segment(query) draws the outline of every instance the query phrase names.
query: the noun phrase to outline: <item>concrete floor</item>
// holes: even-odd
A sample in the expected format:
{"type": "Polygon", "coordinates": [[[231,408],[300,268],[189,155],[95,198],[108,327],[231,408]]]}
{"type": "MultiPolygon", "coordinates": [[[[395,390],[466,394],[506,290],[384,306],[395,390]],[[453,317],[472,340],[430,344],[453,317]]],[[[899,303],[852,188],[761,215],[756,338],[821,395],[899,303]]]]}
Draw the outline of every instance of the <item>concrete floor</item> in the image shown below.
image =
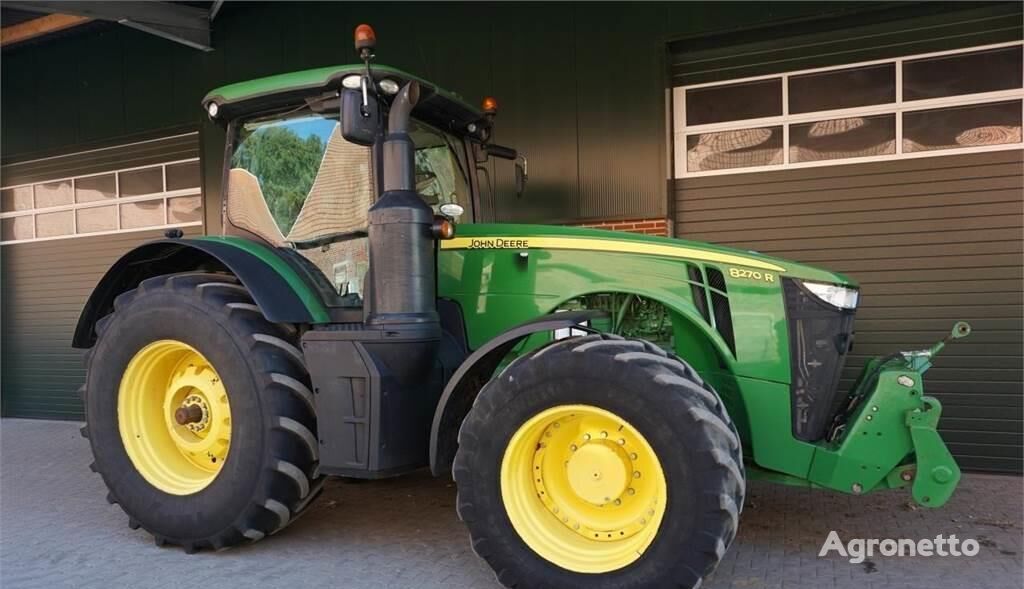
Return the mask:
{"type": "MultiPolygon", "coordinates": [[[[322,496],[303,518],[278,535],[251,546],[217,553],[184,554],[179,548],[156,548],[147,534],[128,529],[126,516],[116,507],[107,504],[101,479],[89,471],[89,447],[77,432],[80,424],[6,419],[0,423],[0,585],[3,589],[77,587],[187,588],[216,587],[448,588],[496,588],[490,569],[470,551],[467,534],[454,513],[454,485],[419,474],[398,479],[359,484],[329,481],[322,496]]],[[[1008,589],[1022,586],[1022,478],[968,474],[952,501],[939,511],[910,508],[906,492],[889,492],[858,498],[831,493],[751,483],[737,541],[704,588],[791,588],[1008,589]],[[857,565],[837,556],[818,558],[817,553],[833,528],[843,538],[931,538],[938,534],[977,539],[982,551],[975,557],[874,557],[857,565]]]]}

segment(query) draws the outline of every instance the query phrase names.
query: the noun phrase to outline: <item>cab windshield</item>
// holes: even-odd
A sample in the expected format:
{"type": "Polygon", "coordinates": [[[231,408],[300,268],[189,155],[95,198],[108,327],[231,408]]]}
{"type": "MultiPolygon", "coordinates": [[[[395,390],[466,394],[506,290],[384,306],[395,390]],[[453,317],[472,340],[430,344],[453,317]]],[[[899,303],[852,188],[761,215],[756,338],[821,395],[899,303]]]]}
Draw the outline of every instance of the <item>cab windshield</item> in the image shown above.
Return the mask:
{"type": "MultiPolygon", "coordinates": [[[[283,113],[246,120],[236,124],[227,181],[227,219],[230,226],[256,235],[276,246],[294,247],[319,268],[342,296],[361,293],[363,277],[368,267],[365,237],[368,223],[368,210],[376,198],[370,148],[350,143],[341,136],[336,96],[332,106],[327,97],[283,113]]],[[[471,212],[471,196],[459,140],[420,122],[413,122],[410,134],[416,146],[415,158],[417,191],[437,213],[443,204],[454,203],[471,212]]],[[[461,222],[469,221],[472,215],[465,215],[461,222]]]]}

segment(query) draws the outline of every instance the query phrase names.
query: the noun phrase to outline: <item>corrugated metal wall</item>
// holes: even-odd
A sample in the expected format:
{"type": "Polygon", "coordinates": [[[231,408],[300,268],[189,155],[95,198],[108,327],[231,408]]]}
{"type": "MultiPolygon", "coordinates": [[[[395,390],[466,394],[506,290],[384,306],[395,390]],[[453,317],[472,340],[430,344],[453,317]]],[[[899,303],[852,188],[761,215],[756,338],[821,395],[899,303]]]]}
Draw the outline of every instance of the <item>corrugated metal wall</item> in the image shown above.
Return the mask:
{"type": "Polygon", "coordinates": [[[949,345],[926,376],[926,391],[944,403],[941,433],[964,468],[1022,472],[1022,433],[1024,330],[1024,253],[1024,151],[997,152],[676,180],[677,236],[755,250],[847,273],[861,283],[863,296],[856,324],[856,346],[844,375],[843,386],[849,386],[866,359],[895,351],[925,347],[944,336],[956,320],[969,320],[975,331],[968,339],[949,345]]]}
{"type": "MultiPolygon", "coordinates": [[[[162,236],[163,230],[155,230],[2,245],[0,251],[0,394],[3,416],[70,419],[82,419],[82,405],[76,391],[85,380],[80,351],[71,348],[71,339],[82,307],[98,281],[120,255],[142,242],[162,236]]],[[[98,150],[4,166],[0,171],[5,186],[198,157],[198,137],[194,132],[163,141],[149,141],[120,148],[98,150]]],[[[202,234],[202,227],[194,226],[185,229],[187,235],[202,234]]]]}

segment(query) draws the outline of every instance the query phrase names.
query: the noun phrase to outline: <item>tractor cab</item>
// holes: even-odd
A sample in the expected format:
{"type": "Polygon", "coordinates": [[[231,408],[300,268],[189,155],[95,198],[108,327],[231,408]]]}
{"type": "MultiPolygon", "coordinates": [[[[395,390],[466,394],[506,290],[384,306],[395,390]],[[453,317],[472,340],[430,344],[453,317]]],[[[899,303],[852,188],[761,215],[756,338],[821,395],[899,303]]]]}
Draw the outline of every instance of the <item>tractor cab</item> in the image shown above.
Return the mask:
{"type": "Polygon", "coordinates": [[[325,303],[334,307],[359,307],[362,303],[365,277],[369,267],[367,234],[369,209],[383,191],[384,170],[383,151],[384,125],[400,88],[415,83],[419,95],[406,131],[413,147],[414,189],[438,217],[453,223],[470,223],[479,217],[480,204],[476,170],[491,154],[516,160],[516,152],[488,144],[495,111],[494,99],[486,99],[483,112],[470,106],[457,96],[398,70],[383,66],[368,67],[368,62],[290,73],[223,87],[212,91],[203,101],[208,116],[225,127],[228,134],[224,178],[226,202],[223,221],[225,234],[259,240],[276,248],[288,248],[314,265],[331,288],[321,288],[325,303]]]}

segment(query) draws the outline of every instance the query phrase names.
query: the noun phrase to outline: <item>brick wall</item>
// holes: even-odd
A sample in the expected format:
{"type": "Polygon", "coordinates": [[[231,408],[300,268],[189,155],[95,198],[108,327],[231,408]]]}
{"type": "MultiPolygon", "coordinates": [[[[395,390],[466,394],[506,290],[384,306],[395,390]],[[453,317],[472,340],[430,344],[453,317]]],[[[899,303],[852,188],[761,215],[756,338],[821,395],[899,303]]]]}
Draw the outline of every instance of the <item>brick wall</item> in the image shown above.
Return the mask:
{"type": "Polygon", "coordinates": [[[651,235],[668,236],[668,227],[666,219],[662,218],[656,219],[642,219],[588,222],[576,224],[577,226],[619,231],[624,231],[651,235]]]}

